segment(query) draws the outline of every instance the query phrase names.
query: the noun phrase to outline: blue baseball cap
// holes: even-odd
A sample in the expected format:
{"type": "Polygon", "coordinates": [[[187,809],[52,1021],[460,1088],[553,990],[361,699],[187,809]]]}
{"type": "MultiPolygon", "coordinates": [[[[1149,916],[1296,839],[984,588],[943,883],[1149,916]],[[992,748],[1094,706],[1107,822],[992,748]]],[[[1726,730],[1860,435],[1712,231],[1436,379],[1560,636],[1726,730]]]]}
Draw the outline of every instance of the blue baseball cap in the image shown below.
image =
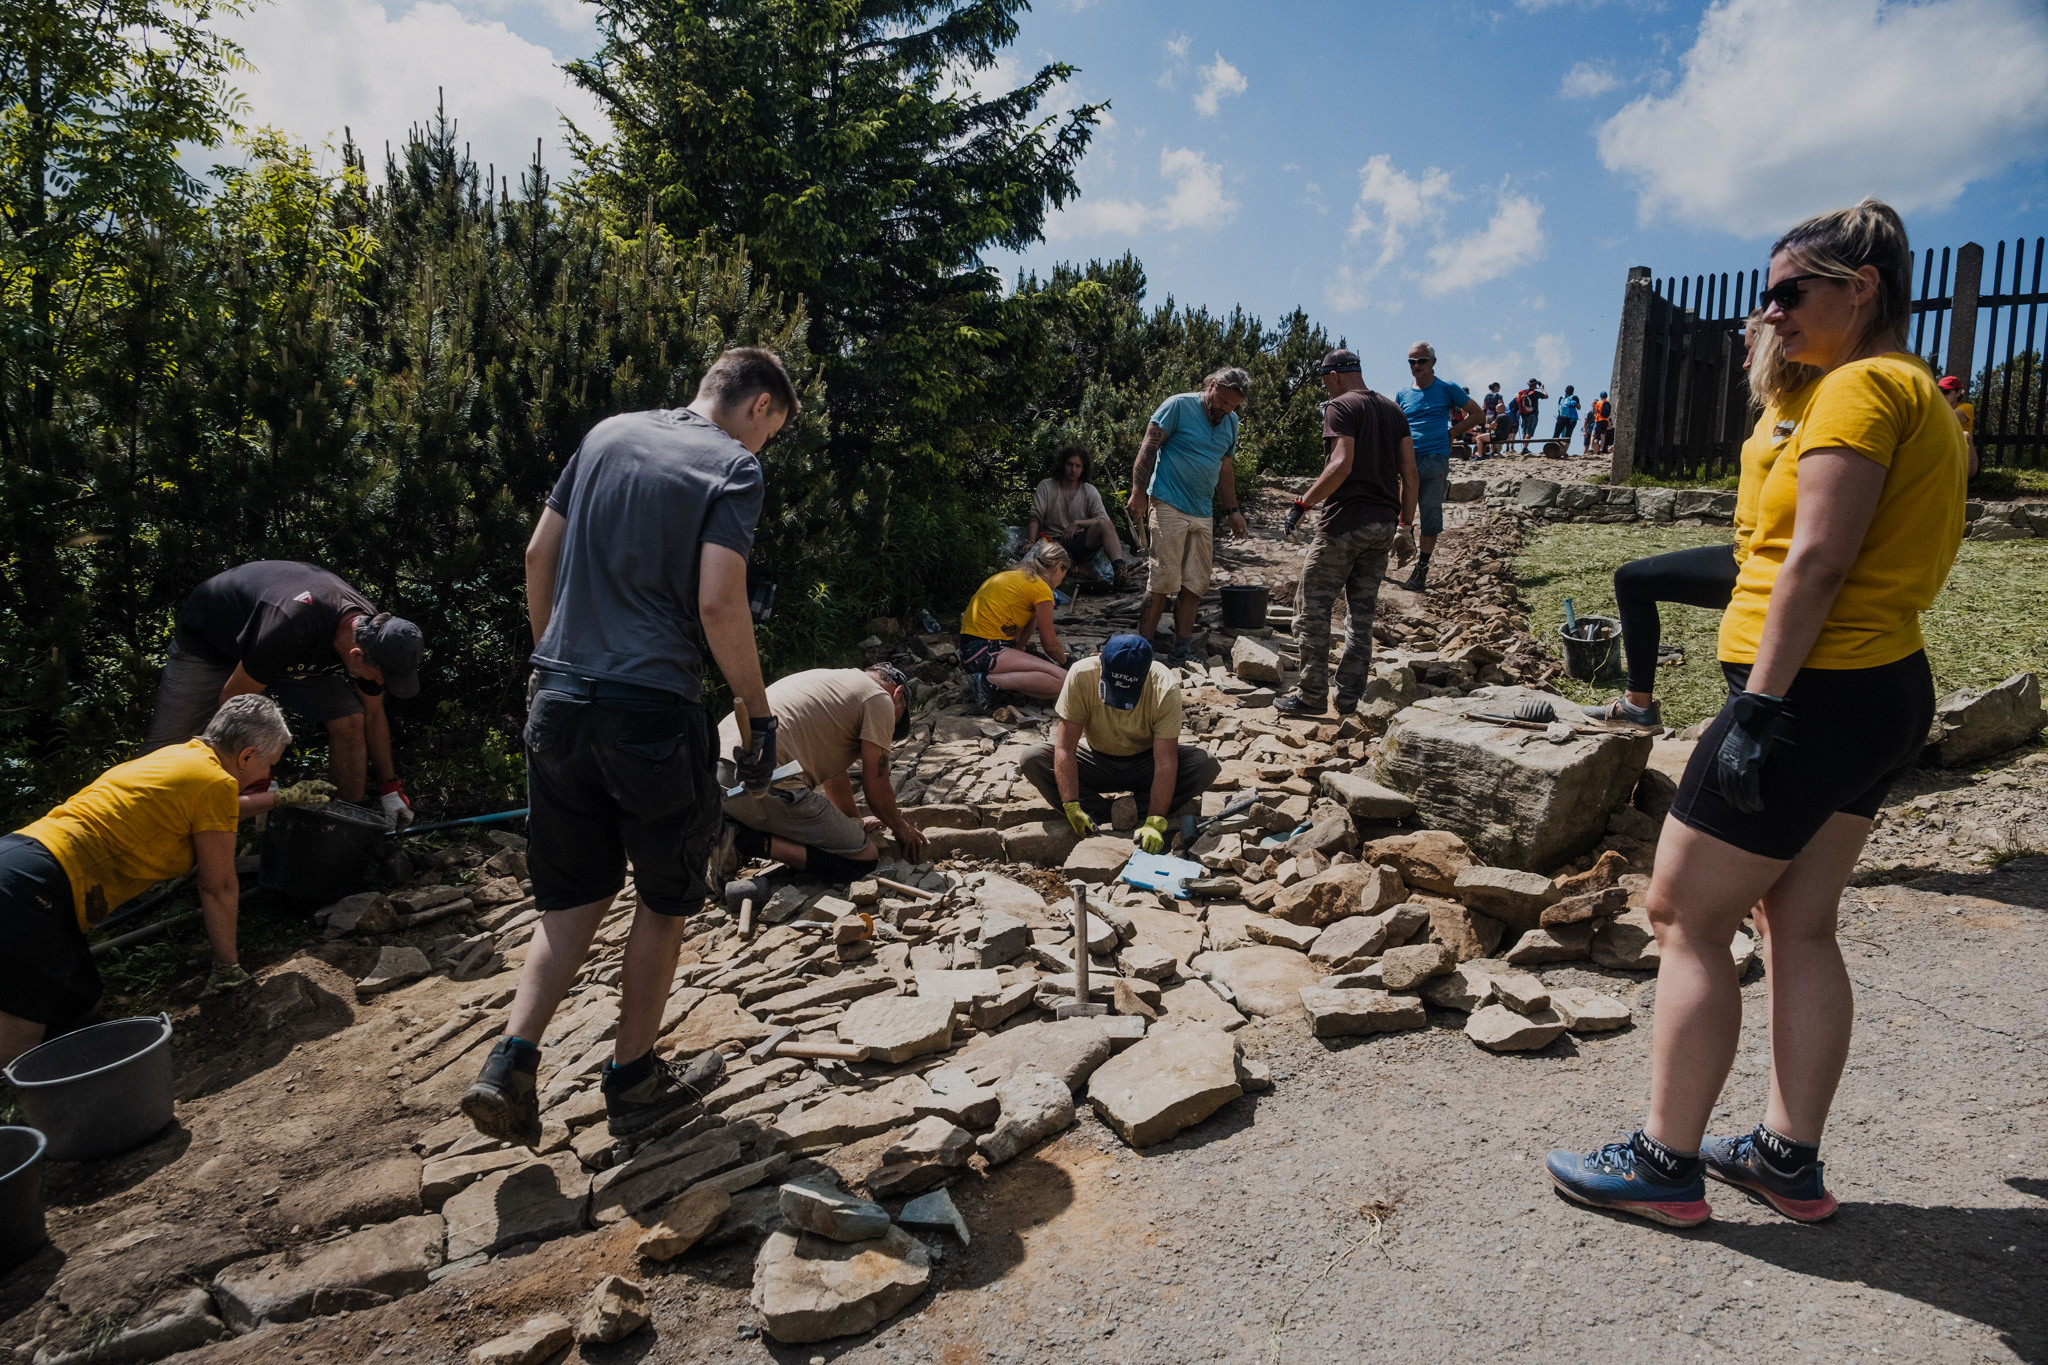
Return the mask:
{"type": "Polygon", "coordinates": [[[1111,637],[1102,649],[1100,692],[1103,702],[1114,709],[1133,710],[1142,696],[1154,655],[1153,647],[1145,638],[1133,632],[1111,637]]]}

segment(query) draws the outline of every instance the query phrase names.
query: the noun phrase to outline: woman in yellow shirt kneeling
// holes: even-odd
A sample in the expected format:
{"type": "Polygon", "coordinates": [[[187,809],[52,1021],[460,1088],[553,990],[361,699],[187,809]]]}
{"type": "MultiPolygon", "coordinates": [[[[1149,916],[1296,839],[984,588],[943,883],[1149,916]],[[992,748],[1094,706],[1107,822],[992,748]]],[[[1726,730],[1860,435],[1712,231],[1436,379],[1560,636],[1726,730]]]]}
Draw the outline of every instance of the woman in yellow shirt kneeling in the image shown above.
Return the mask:
{"type": "Polygon", "coordinates": [[[1660,950],[1649,1120],[1641,1131],[1591,1153],[1552,1152],[1546,1168],[1567,1197],[1685,1227],[1707,1219],[1706,1175],[1747,1190],[1790,1218],[1814,1222],[1836,1211],[1817,1157],[1823,1128],[1848,1054],[1854,1006],[1836,935],[1837,906],[1885,795],[1922,750],[1936,701],[1918,620],[1943,585],[1963,535],[1966,466],[1963,432],[1925,363],[1903,349],[1912,264],[1905,229],[1889,206],[1871,201],[1799,224],[1772,248],[1765,315],[1788,359],[1822,371],[1785,450],[1762,478],[1744,558],[1719,637],[1729,699],[1694,751],[1662,832],[1646,904],[1660,950]],[[1739,1046],[1743,1001],[1729,945],[1740,922],[1753,913],[1764,946],[1772,1051],[1771,1095],[1761,1123],[1737,1137],[1704,1133],[1739,1046]]]}
{"type": "Polygon", "coordinates": [[[1016,565],[987,579],[963,613],[959,642],[960,662],[973,687],[977,706],[984,715],[993,709],[993,689],[1011,690],[1038,700],[1057,699],[1064,684],[1069,657],[1056,632],[1053,619],[1054,591],[1066,576],[1072,563],[1066,550],[1055,542],[1036,541],[1016,565]],[[1024,647],[1036,632],[1051,661],[1029,653],[1024,647]]]}

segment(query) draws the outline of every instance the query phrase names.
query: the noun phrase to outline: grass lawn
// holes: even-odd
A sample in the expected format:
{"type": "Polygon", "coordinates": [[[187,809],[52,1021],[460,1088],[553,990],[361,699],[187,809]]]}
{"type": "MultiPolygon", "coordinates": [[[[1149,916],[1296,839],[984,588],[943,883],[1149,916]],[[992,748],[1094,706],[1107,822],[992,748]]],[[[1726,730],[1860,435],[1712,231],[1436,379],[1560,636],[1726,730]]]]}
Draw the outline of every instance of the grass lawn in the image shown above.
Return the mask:
{"type": "MultiPolygon", "coordinates": [[[[1921,619],[1938,694],[1962,687],[1985,687],[2020,671],[2048,672],[2048,539],[1965,543],[1943,592],[1921,619]]],[[[1691,528],[1637,524],[1569,525],[1552,526],[1530,536],[1516,565],[1516,580],[1527,605],[1531,629],[1554,655],[1562,657],[1555,630],[1563,622],[1563,597],[1571,596],[1578,614],[1614,614],[1612,575],[1623,563],[1648,555],[1728,541],[1727,528],[1691,528]]],[[[1660,670],[1658,690],[1667,724],[1682,727],[1716,712],[1726,692],[1715,655],[1719,612],[1665,603],[1660,609],[1664,639],[1685,648],[1686,663],[1660,670]]],[[[1616,694],[1619,683],[1591,685],[1560,677],[1556,686],[1577,702],[1596,702],[1616,694]]]]}

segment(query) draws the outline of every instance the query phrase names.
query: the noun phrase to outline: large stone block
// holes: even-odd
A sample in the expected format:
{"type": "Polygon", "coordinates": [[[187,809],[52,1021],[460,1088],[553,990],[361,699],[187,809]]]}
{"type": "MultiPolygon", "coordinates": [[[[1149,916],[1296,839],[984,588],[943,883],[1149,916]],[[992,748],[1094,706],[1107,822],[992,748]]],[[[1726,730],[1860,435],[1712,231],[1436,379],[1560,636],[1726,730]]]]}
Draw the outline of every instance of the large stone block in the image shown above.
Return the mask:
{"type": "Polygon", "coordinates": [[[285,1251],[232,1264],[219,1272],[212,1289],[223,1321],[237,1333],[248,1333],[267,1323],[287,1323],[375,1306],[426,1287],[429,1273],[443,1263],[444,1220],[429,1213],[378,1226],[309,1249],[285,1251]]]}
{"type": "Polygon", "coordinates": [[[1240,635],[1233,645],[1231,661],[1232,669],[1236,676],[1247,681],[1277,685],[1283,681],[1283,667],[1278,653],[1250,635],[1240,635]]]}
{"type": "Polygon", "coordinates": [[[1491,864],[1542,872],[1585,850],[1603,837],[1609,812],[1632,793],[1654,743],[1649,733],[1574,737],[1566,743],[1525,742],[1533,732],[1474,718],[1474,712],[1510,715],[1521,700],[1558,701],[1547,694],[1501,686],[1464,698],[1431,698],[1403,710],[1391,722],[1377,761],[1376,774],[1381,783],[1412,796],[1425,824],[1454,832],[1491,864]]]}
{"type": "Polygon", "coordinates": [[[1274,917],[1307,926],[1322,927],[1351,916],[1376,913],[1405,899],[1406,891],[1398,874],[1389,868],[1362,863],[1352,863],[1333,867],[1308,879],[1280,890],[1269,911],[1274,917]]]}
{"type": "Polygon", "coordinates": [[[1100,1117],[1130,1145],[1141,1148],[1162,1142],[1204,1119],[1244,1092],[1236,1074],[1236,1041],[1225,1032],[1198,1024],[1156,1030],[1101,1067],[1089,1080],[1089,1099],[1100,1117]]]}
{"type": "Polygon", "coordinates": [[[1348,772],[1324,772],[1319,779],[1319,787],[1323,794],[1342,805],[1355,823],[1366,824],[1400,820],[1415,812],[1417,803],[1411,796],[1390,789],[1360,774],[1348,772]]]}
{"type": "Polygon", "coordinates": [[[1409,887],[1444,894],[1451,893],[1461,870],[1479,863],[1462,839],[1446,831],[1426,830],[1411,834],[1388,836],[1369,842],[1360,853],[1364,862],[1392,866],[1409,887]]]}
{"type": "Polygon", "coordinates": [[[1421,1000],[1413,996],[1395,996],[1381,990],[1309,987],[1301,990],[1300,997],[1315,1036],[1326,1038],[1423,1028],[1427,1025],[1427,1015],[1421,1000]]]}
{"type": "Polygon", "coordinates": [[[1460,870],[1451,891],[1463,904],[1501,921],[1510,928],[1524,930],[1538,927],[1543,911],[1558,899],[1558,893],[1551,879],[1536,873],[1505,867],[1475,866],[1460,870]]]}
{"type": "Polygon", "coordinates": [[[786,1230],[771,1233],[757,1255],[751,1301],[768,1336],[783,1344],[802,1344],[868,1331],[916,1299],[930,1279],[930,1254],[923,1243],[893,1225],[873,1240],[848,1243],[786,1230]]]}
{"type": "Polygon", "coordinates": [[[460,1260],[479,1252],[493,1253],[521,1243],[553,1240],[583,1230],[589,1205],[590,1178],[573,1152],[565,1152],[487,1176],[450,1198],[444,1207],[449,1260],[460,1260]]]}
{"type": "Polygon", "coordinates": [[[1049,819],[1002,829],[1005,861],[1050,865],[1062,864],[1082,840],[1064,819],[1049,819]]]}
{"type": "Polygon", "coordinates": [[[2048,714],[2044,714],[2038,677],[2032,672],[2022,672],[1985,691],[1962,689],[1948,694],[1939,700],[1928,740],[1933,760],[1944,767],[1958,766],[2029,742],[2048,722],[2048,714]]]}
{"type": "Polygon", "coordinates": [[[1266,946],[1255,946],[1201,954],[1192,965],[1222,981],[1234,993],[1239,1010],[1258,1017],[1273,1017],[1297,1014],[1300,1010],[1299,992],[1302,987],[1315,985],[1324,973],[1303,954],[1290,949],[1266,946]]]}

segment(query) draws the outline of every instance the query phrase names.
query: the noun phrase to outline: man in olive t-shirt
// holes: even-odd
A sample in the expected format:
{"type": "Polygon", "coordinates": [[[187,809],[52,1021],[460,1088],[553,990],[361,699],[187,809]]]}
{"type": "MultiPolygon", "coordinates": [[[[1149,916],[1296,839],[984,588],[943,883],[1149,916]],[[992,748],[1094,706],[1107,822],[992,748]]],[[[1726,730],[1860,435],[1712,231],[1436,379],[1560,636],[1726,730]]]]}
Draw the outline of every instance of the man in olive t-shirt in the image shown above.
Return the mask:
{"type": "Polygon", "coordinates": [[[1321,372],[1330,401],[1324,405],[1326,468],[1300,501],[1305,509],[1324,504],[1304,566],[1297,601],[1297,634],[1300,670],[1298,690],[1275,701],[1276,712],[1297,715],[1322,714],[1328,705],[1330,624],[1336,598],[1341,591],[1349,609],[1344,652],[1337,679],[1337,710],[1341,715],[1355,709],[1370,673],[1377,594],[1391,551],[1402,564],[1414,553],[1413,528],[1418,502],[1419,478],[1408,422],[1396,403],[1364,385],[1357,356],[1346,349],[1326,355],[1321,372]]]}

